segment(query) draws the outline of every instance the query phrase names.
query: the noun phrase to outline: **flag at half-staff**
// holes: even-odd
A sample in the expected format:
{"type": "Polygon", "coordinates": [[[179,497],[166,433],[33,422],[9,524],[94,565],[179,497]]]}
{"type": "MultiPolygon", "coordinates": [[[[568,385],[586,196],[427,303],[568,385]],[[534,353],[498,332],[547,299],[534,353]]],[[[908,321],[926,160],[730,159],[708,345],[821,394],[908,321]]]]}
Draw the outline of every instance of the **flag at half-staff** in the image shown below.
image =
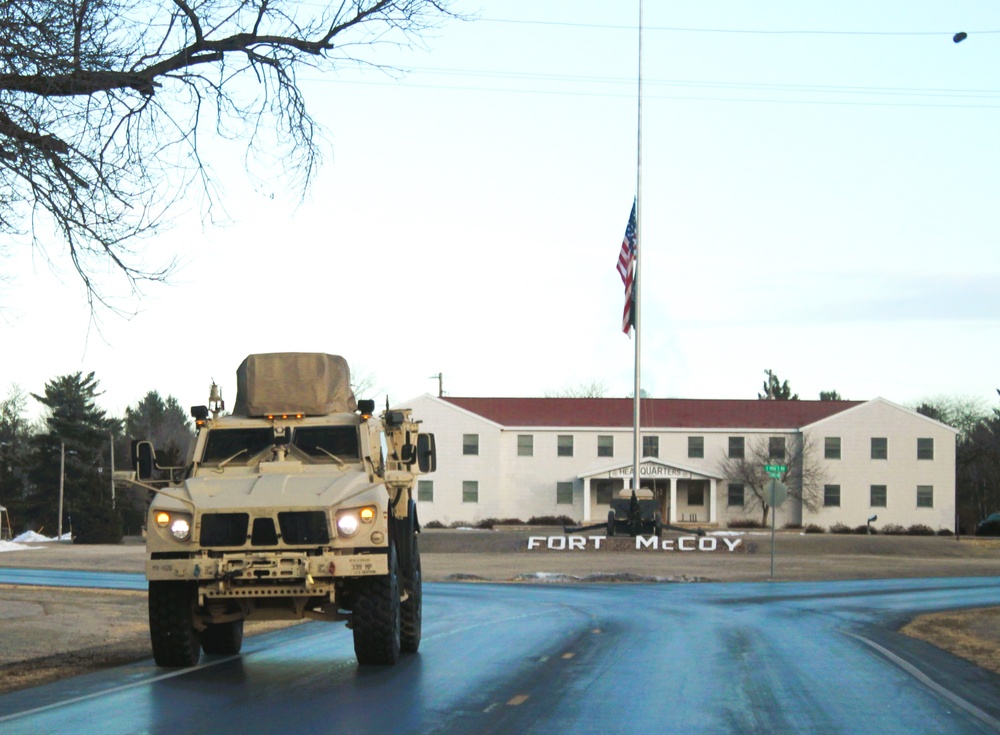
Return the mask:
{"type": "Polygon", "coordinates": [[[633,288],[636,263],[636,203],[634,199],[633,205],[618,259],[617,269],[625,286],[625,302],[623,314],[622,330],[628,336],[635,324],[635,301],[633,288]]]}

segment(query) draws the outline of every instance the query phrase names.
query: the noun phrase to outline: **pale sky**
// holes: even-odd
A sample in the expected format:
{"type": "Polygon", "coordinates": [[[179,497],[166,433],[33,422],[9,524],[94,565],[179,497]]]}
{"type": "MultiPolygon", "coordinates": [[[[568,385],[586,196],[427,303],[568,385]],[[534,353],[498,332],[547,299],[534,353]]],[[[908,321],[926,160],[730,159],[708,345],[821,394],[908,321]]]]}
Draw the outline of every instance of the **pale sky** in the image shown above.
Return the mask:
{"type": "MultiPolygon", "coordinates": [[[[455,8],[479,20],[446,22],[419,50],[372,49],[366,57],[408,70],[399,79],[354,67],[306,82],[309,106],[325,130],[329,155],[302,203],[273,177],[249,183],[238,158],[219,155],[216,170],[231,225],[201,227],[195,200],[169,231],[144,244],[151,264],[177,256],[181,265],[168,286],[147,286],[141,299],[120,302],[138,313],[129,320],[105,312],[97,329],[90,321],[82,288],[62,259],[58,276],[37,255],[9,246],[3,264],[0,392],[13,384],[40,394],[46,380],[75,371],[95,371],[103,390],[102,407],[117,415],[153,388],[188,405],[204,403],[213,378],[233,402],[236,366],[249,353],[289,350],[340,353],[395,403],[438,390],[433,374],[443,373],[445,393],[457,396],[538,396],[583,383],[604,382],[611,397],[632,392],[634,343],[620,329],[624,293],[615,265],[636,186],[638,2],[461,0],[455,8]]],[[[902,404],[937,395],[973,396],[995,407],[1000,383],[1000,5],[990,0],[803,3],[795,1],[671,3],[645,0],[642,190],[642,385],[654,397],[755,398],[769,367],[805,399],[834,388],[849,399],[885,398],[902,404]],[[961,45],[951,40],[957,30],[970,34],[961,45]]]]}

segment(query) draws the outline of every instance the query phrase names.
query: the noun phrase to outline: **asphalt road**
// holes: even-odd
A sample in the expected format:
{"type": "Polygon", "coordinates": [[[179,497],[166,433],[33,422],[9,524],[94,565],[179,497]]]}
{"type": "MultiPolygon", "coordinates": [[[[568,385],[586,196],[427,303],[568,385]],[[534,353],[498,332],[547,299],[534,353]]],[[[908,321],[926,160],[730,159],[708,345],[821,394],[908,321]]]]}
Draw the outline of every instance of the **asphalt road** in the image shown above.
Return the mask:
{"type": "Polygon", "coordinates": [[[396,668],[357,668],[349,631],[340,624],[310,623],[248,639],[242,656],[203,658],[200,667],[184,670],[159,670],[149,661],[0,696],[0,733],[274,733],[747,733],[976,733],[1000,731],[1000,706],[994,704],[1000,678],[921,643],[890,632],[897,622],[918,612],[1000,604],[1000,582],[992,577],[838,582],[571,586],[426,584],[424,638],[420,654],[406,657],[396,668]]]}

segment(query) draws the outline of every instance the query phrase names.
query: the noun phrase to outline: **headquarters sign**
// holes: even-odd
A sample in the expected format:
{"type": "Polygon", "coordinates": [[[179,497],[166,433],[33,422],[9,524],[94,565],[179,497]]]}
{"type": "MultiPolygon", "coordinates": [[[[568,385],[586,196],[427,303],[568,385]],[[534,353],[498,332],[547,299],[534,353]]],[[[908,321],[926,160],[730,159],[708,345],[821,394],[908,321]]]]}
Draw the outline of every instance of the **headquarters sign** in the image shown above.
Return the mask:
{"type": "MultiPolygon", "coordinates": [[[[639,469],[640,477],[647,478],[661,478],[692,479],[693,475],[690,471],[662,464],[646,462],[640,465],[639,469]]],[[[595,475],[595,477],[606,477],[610,479],[617,478],[631,478],[633,475],[633,467],[627,466],[611,470],[606,473],[595,475]]]]}

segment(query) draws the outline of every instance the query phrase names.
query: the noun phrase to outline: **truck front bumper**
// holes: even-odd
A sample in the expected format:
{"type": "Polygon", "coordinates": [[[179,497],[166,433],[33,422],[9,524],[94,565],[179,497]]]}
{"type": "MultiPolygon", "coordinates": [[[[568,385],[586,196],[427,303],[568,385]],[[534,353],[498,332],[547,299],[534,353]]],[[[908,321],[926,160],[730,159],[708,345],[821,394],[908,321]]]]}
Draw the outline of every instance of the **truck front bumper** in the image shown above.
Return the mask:
{"type": "Polygon", "coordinates": [[[184,559],[151,559],[146,561],[146,578],[151,581],[198,581],[200,594],[208,598],[222,598],[326,596],[334,592],[336,578],[388,575],[388,555],[383,553],[309,555],[299,552],[234,552],[223,554],[219,557],[198,556],[184,559]]]}

